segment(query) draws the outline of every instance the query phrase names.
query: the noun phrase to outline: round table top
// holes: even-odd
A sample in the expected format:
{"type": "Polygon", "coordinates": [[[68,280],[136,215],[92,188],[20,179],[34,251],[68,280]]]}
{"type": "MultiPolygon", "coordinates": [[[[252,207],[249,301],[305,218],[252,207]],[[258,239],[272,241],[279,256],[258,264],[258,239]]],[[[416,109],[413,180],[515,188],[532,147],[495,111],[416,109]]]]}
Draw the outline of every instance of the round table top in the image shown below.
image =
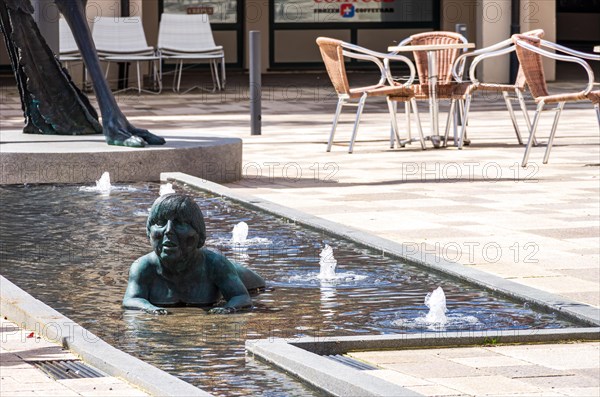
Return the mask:
{"type": "Polygon", "coordinates": [[[475,48],[475,43],[449,43],[447,44],[439,44],[417,45],[391,46],[388,47],[388,51],[398,52],[415,51],[429,51],[451,49],[462,49],[475,48]]]}

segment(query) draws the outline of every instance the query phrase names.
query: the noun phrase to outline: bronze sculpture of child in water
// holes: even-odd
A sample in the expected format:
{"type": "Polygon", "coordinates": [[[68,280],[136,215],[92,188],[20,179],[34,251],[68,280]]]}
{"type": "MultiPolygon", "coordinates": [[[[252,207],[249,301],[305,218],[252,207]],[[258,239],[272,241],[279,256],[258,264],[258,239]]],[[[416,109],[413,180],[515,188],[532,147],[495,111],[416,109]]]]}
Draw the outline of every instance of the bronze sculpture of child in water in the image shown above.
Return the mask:
{"type": "Polygon", "coordinates": [[[206,237],[205,225],[202,213],[195,201],[188,196],[177,194],[169,194],[160,197],[153,203],[147,222],[147,231],[153,251],[139,258],[131,265],[128,284],[123,301],[123,308],[142,310],[155,314],[167,314],[167,310],[159,306],[179,306],[183,305],[202,306],[211,306],[224,297],[226,304],[222,307],[216,307],[209,310],[210,314],[226,314],[252,306],[249,291],[264,289],[266,283],[258,274],[218,254],[203,247],[206,237]]]}

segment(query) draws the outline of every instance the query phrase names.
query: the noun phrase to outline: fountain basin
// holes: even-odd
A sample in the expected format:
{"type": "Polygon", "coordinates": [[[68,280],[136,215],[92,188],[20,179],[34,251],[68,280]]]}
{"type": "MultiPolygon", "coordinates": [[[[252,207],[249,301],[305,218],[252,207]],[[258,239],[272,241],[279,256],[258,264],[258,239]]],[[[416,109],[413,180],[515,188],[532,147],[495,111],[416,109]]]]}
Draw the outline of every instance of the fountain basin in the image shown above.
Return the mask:
{"type": "MultiPolygon", "coordinates": [[[[398,319],[416,319],[428,313],[423,301],[426,293],[441,284],[445,289],[450,313],[477,317],[481,323],[453,324],[448,330],[472,331],[499,329],[562,328],[574,326],[553,313],[535,312],[523,302],[509,301],[459,281],[452,281],[374,250],[364,249],[332,234],[305,229],[292,222],[268,215],[252,212],[218,196],[203,196],[196,191],[187,191],[196,197],[205,215],[209,238],[225,244],[213,247],[266,277],[268,284],[267,292],[255,297],[253,310],[229,316],[208,316],[202,309],[189,307],[173,308],[171,315],[158,317],[139,312],[123,311],[120,306],[127,279],[127,271],[132,260],[149,251],[144,224],[148,209],[158,194],[158,184],[142,184],[120,189],[108,196],[79,191],[79,186],[1,187],[4,201],[33,209],[27,213],[3,206],[1,215],[5,225],[2,255],[5,276],[115,346],[212,393],[226,395],[266,395],[273,393],[292,395],[312,395],[311,390],[258,362],[245,360],[245,340],[263,338],[295,339],[309,336],[315,340],[346,335],[411,334],[432,331],[409,322],[400,327],[395,324],[398,319]],[[318,279],[319,255],[324,244],[334,245],[340,272],[349,272],[361,276],[338,283],[324,283],[318,279]],[[237,251],[230,245],[230,230],[240,221],[248,222],[256,241],[269,242],[237,251]],[[69,197],[69,205],[64,205],[65,197],[69,197]]],[[[183,180],[204,186],[213,184],[189,177],[183,180]]]]}

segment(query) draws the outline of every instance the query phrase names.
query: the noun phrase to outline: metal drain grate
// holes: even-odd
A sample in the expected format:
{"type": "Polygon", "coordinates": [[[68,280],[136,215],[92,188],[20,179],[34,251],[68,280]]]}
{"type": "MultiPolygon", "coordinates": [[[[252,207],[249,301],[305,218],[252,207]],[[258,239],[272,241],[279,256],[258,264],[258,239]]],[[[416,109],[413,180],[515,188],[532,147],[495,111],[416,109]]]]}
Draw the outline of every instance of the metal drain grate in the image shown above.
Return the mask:
{"type": "Polygon", "coordinates": [[[340,355],[327,355],[326,357],[333,360],[351,367],[360,370],[377,370],[377,367],[371,365],[346,356],[340,355]]]}
{"type": "Polygon", "coordinates": [[[104,377],[107,375],[93,368],[78,360],[51,360],[49,361],[33,361],[29,362],[44,372],[57,380],[66,379],[91,378],[104,377]]]}

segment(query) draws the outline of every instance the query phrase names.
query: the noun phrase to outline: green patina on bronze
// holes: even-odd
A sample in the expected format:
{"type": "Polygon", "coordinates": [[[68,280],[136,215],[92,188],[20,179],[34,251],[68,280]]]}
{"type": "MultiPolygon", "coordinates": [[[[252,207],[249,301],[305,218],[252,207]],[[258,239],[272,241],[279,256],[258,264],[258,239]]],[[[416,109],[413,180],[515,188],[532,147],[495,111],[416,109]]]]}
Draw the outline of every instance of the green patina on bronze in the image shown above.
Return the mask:
{"type": "Polygon", "coordinates": [[[147,232],[153,251],[141,257],[131,265],[128,284],[123,301],[123,306],[128,309],[142,310],[156,314],[167,314],[166,306],[196,306],[205,307],[213,305],[223,298],[226,302],[224,306],[211,308],[208,313],[226,314],[252,306],[251,293],[265,288],[265,280],[254,272],[216,252],[203,248],[206,237],[205,223],[201,210],[192,198],[178,194],[169,194],[160,197],[154,202],[147,220],[147,232]]]}

